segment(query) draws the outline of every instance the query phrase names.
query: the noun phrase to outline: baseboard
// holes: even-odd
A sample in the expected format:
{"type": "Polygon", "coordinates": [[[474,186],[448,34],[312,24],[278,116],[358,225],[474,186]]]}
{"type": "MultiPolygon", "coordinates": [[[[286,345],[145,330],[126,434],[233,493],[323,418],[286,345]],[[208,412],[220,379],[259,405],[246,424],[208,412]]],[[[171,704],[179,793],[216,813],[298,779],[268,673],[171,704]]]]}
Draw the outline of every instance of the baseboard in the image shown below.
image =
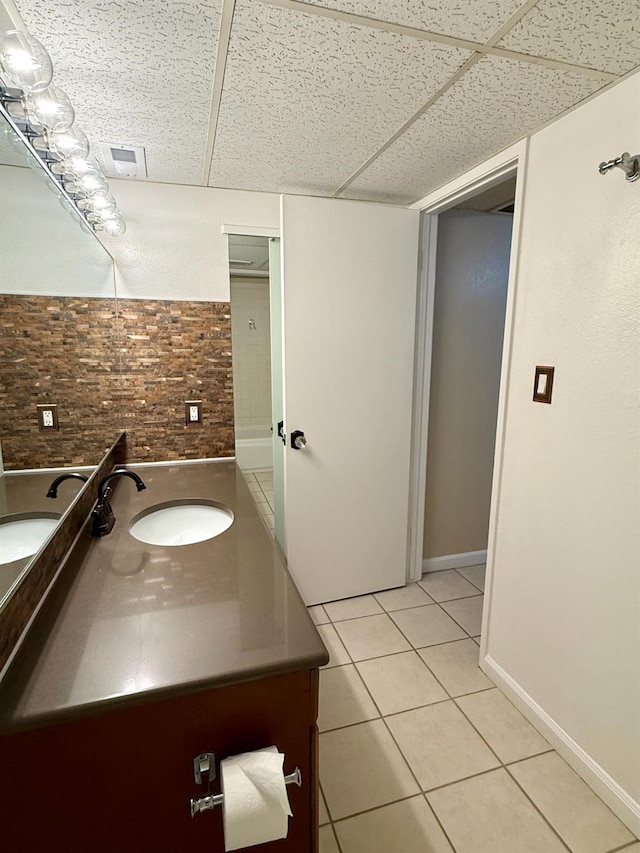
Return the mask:
{"type": "Polygon", "coordinates": [[[576,772],[601,798],[619,818],[636,836],[640,836],[640,804],[636,801],[535,702],[518,683],[507,674],[491,657],[487,656],[479,662],[481,667],[494,682],[523,714],[541,733],[576,772]]]}
{"type": "Polygon", "coordinates": [[[466,567],[486,563],[487,557],[487,549],[483,550],[423,559],[422,568],[423,574],[426,573],[466,567]]]}

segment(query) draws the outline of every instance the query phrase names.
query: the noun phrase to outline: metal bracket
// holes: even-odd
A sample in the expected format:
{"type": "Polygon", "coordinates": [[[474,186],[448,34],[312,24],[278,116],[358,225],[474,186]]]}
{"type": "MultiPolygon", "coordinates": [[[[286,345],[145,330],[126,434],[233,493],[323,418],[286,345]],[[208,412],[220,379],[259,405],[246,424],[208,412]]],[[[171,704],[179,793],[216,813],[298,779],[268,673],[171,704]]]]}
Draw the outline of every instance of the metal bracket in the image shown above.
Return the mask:
{"type": "Polygon", "coordinates": [[[618,157],[608,161],[603,161],[598,167],[600,174],[604,175],[617,166],[625,172],[626,180],[630,182],[634,182],[640,178],[640,154],[632,156],[627,152],[624,153],[618,157]]]}
{"type": "Polygon", "coordinates": [[[209,783],[214,780],[216,776],[215,763],[215,754],[211,752],[207,752],[199,755],[193,759],[194,780],[196,784],[200,785],[204,782],[209,783]]]}

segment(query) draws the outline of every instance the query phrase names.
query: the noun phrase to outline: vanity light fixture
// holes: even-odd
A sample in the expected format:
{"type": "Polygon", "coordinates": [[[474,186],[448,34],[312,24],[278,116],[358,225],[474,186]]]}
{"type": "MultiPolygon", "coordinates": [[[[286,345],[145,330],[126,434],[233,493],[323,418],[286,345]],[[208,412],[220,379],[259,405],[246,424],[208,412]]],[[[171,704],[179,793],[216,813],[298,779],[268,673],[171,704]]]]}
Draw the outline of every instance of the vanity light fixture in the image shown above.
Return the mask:
{"type": "Polygon", "coordinates": [[[62,158],[81,158],[89,156],[89,143],[87,137],[80,128],[73,126],[65,132],[52,133],[50,132],[45,134],[45,144],[52,153],[62,158]]]}
{"type": "Polygon", "coordinates": [[[4,33],[0,39],[0,64],[5,75],[12,84],[27,93],[34,93],[44,91],[51,83],[53,75],[53,66],[47,51],[39,41],[28,33],[15,30],[11,30],[4,33]]]}
{"type": "Polygon", "coordinates": [[[116,205],[98,161],[89,152],[89,142],[83,131],[74,125],[75,111],[66,93],[52,83],[53,67],[46,49],[35,37],[25,32],[10,30],[0,36],[0,112],[37,162],[49,171],[57,183],[60,195],[70,204],[73,214],[78,216],[83,227],[96,231],[103,231],[111,236],[122,236],[126,230],[126,224],[116,205]]]}
{"type": "Polygon", "coordinates": [[[28,118],[35,124],[43,127],[52,132],[61,133],[70,129],[75,119],[75,112],[70,100],[64,91],[57,86],[51,85],[42,91],[26,94],[25,99],[28,118]]]}

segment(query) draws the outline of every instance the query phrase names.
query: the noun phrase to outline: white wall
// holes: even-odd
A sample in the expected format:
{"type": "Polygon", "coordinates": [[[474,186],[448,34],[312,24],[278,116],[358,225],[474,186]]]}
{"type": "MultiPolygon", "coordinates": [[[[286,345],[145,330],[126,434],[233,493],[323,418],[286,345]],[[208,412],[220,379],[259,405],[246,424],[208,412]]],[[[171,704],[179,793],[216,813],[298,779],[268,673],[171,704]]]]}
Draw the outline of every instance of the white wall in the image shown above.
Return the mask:
{"type": "Polygon", "coordinates": [[[487,662],[558,738],[638,832],[640,825],[640,183],[627,183],[619,169],[604,177],[598,174],[598,164],[627,150],[640,150],[640,75],[636,74],[531,138],[525,179],[512,352],[506,407],[506,428],[486,637],[487,662]],[[535,364],[556,365],[553,404],[531,402],[535,364]]]}
{"type": "Polygon", "coordinates": [[[0,293],[27,295],[71,296],[113,298],[114,294],[113,260],[92,234],[84,229],[68,210],[61,205],[53,184],[39,168],[0,165],[0,235],[2,242],[2,262],[0,266],[0,293]]]}
{"type": "Polygon", "coordinates": [[[423,557],[428,558],[486,550],[487,542],[503,336],[511,241],[512,217],[507,215],[453,211],[440,216],[438,224],[437,257],[428,436],[427,476],[423,557]]]}
{"type": "Polygon", "coordinates": [[[111,189],[127,223],[127,233],[121,238],[101,237],[115,259],[117,295],[121,298],[164,299],[206,301],[229,301],[230,293],[227,236],[222,233],[222,225],[231,225],[279,228],[279,195],[272,194],[122,180],[110,180],[111,189]]]}

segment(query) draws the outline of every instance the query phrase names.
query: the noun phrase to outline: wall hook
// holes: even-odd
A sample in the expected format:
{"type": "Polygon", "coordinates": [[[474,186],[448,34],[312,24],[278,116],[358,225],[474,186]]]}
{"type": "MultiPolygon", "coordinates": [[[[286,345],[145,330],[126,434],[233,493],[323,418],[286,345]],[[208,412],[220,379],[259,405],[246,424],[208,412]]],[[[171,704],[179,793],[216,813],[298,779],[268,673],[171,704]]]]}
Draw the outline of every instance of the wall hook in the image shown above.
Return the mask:
{"type": "Polygon", "coordinates": [[[607,161],[601,162],[598,168],[601,175],[608,173],[612,168],[619,167],[625,172],[627,182],[634,182],[640,178],[640,154],[632,156],[627,152],[625,152],[617,158],[607,161]]]}

